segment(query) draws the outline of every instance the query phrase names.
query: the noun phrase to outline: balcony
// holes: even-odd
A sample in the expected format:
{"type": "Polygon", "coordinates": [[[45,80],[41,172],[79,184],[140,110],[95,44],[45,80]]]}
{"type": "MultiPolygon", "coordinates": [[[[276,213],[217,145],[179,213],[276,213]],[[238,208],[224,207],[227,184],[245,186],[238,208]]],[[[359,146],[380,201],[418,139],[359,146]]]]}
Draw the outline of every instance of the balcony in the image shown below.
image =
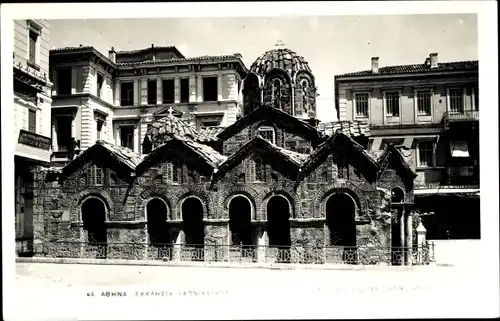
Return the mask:
{"type": "Polygon", "coordinates": [[[455,185],[479,185],[479,168],[475,166],[448,166],[447,169],[447,183],[455,185]]]}
{"type": "Polygon", "coordinates": [[[466,122],[479,121],[479,110],[464,110],[466,111],[458,112],[452,112],[448,111],[444,113],[443,119],[444,119],[445,128],[448,129],[450,123],[462,122],[466,122]]]}

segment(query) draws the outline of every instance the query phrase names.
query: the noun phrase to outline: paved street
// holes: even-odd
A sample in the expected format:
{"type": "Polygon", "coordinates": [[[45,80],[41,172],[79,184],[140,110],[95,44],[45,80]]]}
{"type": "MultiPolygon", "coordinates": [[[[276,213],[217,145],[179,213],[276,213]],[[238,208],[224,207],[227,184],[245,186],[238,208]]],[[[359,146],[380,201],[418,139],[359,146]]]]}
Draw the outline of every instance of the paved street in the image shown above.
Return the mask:
{"type": "Polygon", "coordinates": [[[463,282],[472,277],[470,268],[441,267],[437,266],[401,271],[384,269],[344,270],[279,270],[248,268],[216,268],[148,266],[85,265],[79,264],[16,263],[16,293],[19,303],[30,299],[31,309],[22,311],[31,317],[43,315],[40,311],[54,312],[54,303],[71,298],[66,305],[57,305],[57,312],[66,312],[65,317],[85,314],[104,319],[103,314],[95,314],[102,306],[108,313],[112,304],[119,304],[120,308],[114,312],[126,312],[130,318],[159,317],[154,313],[160,304],[181,306],[187,303],[196,308],[171,311],[165,318],[182,319],[196,318],[204,310],[203,318],[228,316],[234,318],[243,315],[258,317],[271,317],[270,312],[282,317],[347,317],[355,315],[360,317],[391,316],[395,315],[419,317],[445,315],[451,314],[465,316],[478,307],[472,303],[479,286],[478,282],[463,282]],[[103,291],[122,292],[128,297],[101,297],[103,291]],[[153,304],[151,309],[140,309],[141,313],[131,307],[153,304]],[[308,304],[314,304],[317,309],[302,311],[308,304]],[[156,292],[156,296],[145,299],[146,292],[156,292]],[[237,309],[235,314],[230,314],[238,305],[248,310],[237,309]],[[216,309],[219,305],[232,307],[232,309],[216,309]],[[75,305],[89,308],[75,310],[75,305]],[[158,293],[163,292],[169,293],[168,298],[158,293]],[[455,300],[442,300],[453,295],[455,300]],[[258,309],[247,309],[258,304],[258,309]],[[90,292],[94,297],[87,297],[90,292]],[[336,308],[329,310],[329,306],[336,308]]]}

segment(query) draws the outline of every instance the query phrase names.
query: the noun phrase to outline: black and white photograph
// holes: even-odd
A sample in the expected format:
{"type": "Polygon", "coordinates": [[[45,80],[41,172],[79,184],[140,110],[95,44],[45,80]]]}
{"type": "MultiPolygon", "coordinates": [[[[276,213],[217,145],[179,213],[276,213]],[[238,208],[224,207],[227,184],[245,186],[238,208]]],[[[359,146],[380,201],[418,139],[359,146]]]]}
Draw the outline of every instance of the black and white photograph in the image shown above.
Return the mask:
{"type": "Polygon", "coordinates": [[[292,319],[499,317],[498,234],[498,71],[497,5],[494,1],[344,2],[290,2],[239,2],[43,4],[2,4],[1,35],[3,285],[5,320],[292,319]]]}

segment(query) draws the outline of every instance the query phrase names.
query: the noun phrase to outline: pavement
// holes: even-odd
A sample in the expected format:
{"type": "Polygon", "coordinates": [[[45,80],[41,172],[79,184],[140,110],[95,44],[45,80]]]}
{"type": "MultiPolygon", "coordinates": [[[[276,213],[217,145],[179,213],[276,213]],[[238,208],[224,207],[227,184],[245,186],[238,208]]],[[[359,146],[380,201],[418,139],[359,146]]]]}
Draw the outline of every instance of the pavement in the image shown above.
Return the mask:
{"type": "Polygon", "coordinates": [[[72,319],[188,319],[283,318],[358,318],[417,317],[480,317],[489,311],[480,308],[489,302],[483,298],[483,286],[477,270],[469,266],[459,267],[438,265],[395,270],[390,268],[339,269],[251,268],[156,266],[35,263],[18,262],[15,267],[14,291],[10,298],[25,308],[15,310],[16,320],[39,320],[42,315],[52,315],[45,320],[72,319]]]}

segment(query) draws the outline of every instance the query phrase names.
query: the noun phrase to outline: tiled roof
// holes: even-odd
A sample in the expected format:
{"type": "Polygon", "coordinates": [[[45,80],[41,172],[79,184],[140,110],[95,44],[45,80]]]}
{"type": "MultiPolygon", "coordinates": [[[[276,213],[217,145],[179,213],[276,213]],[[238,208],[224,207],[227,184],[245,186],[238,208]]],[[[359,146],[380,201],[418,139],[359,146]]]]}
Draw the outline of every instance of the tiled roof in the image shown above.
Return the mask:
{"type": "Polygon", "coordinates": [[[257,58],[250,68],[250,72],[253,72],[260,75],[263,75],[274,68],[278,68],[287,71],[291,75],[293,75],[299,71],[306,71],[310,73],[312,72],[306,60],[295,52],[289,49],[284,48],[282,49],[275,49],[267,51],[257,58]]]}
{"type": "Polygon", "coordinates": [[[106,62],[109,66],[116,67],[116,64],[107,57],[91,46],[82,46],[78,47],[66,47],[51,49],[48,54],[54,53],[58,53],[65,52],[69,53],[78,52],[90,52],[96,55],[102,60],[106,62]]]}
{"type": "Polygon", "coordinates": [[[318,127],[318,131],[326,135],[331,136],[335,134],[339,130],[344,134],[352,137],[364,135],[365,136],[370,136],[370,131],[368,123],[365,121],[335,121],[331,122],[319,123],[318,127]]]}
{"type": "Polygon", "coordinates": [[[478,71],[478,61],[477,60],[473,61],[469,61],[447,62],[438,63],[438,67],[432,68],[427,64],[420,64],[400,65],[381,67],[378,69],[378,73],[373,73],[372,70],[367,70],[348,73],[338,75],[335,77],[350,77],[369,76],[392,75],[398,74],[419,73],[434,73],[441,72],[464,71],[478,71]]]}
{"type": "Polygon", "coordinates": [[[149,60],[137,62],[129,62],[117,63],[118,66],[132,66],[144,64],[156,64],[160,63],[181,62],[192,62],[197,63],[197,62],[201,63],[205,61],[222,61],[234,59],[240,59],[239,56],[233,55],[221,55],[219,56],[205,56],[186,58],[161,59],[153,60],[149,60]]]}
{"type": "Polygon", "coordinates": [[[153,145],[153,146],[157,146],[163,143],[165,140],[170,138],[168,135],[172,134],[181,137],[187,137],[190,139],[198,139],[198,134],[194,127],[181,119],[172,115],[168,115],[160,119],[150,125],[146,133],[153,145]]]}
{"type": "Polygon", "coordinates": [[[390,161],[392,159],[401,164],[405,170],[409,173],[411,177],[415,178],[417,175],[414,168],[414,163],[413,157],[411,151],[406,150],[404,146],[397,146],[393,144],[389,144],[385,149],[379,156],[377,159],[377,163],[379,166],[379,174],[382,174],[384,170],[390,161]],[[391,158],[394,154],[395,158],[391,158]]]}
{"type": "Polygon", "coordinates": [[[311,155],[299,153],[285,149],[286,148],[277,147],[276,145],[272,144],[269,143],[271,147],[275,149],[284,156],[288,159],[293,162],[298,166],[302,166],[305,162],[310,156],[311,155]]]}
{"type": "Polygon", "coordinates": [[[152,51],[158,51],[171,50],[175,52],[183,58],[185,57],[178,51],[178,49],[174,46],[156,46],[152,47],[141,49],[126,51],[116,51],[117,56],[123,56],[140,55],[140,54],[152,51]]]}
{"type": "Polygon", "coordinates": [[[227,159],[227,157],[221,154],[209,146],[184,137],[176,136],[178,135],[173,135],[173,139],[179,140],[185,145],[191,149],[209,162],[213,167],[217,167],[219,165],[227,159]]]}
{"type": "Polygon", "coordinates": [[[97,146],[98,145],[105,147],[116,159],[125,164],[132,169],[133,169],[142,161],[142,157],[144,157],[128,148],[116,146],[103,140],[95,142],[97,146]]]}
{"type": "Polygon", "coordinates": [[[218,126],[216,127],[202,127],[198,132],[198,136],[196,140],[200,142],[208,142],[217,141],[219,140],[217,136],[220,133],[226,128],[224,127],[218,126]]]}

